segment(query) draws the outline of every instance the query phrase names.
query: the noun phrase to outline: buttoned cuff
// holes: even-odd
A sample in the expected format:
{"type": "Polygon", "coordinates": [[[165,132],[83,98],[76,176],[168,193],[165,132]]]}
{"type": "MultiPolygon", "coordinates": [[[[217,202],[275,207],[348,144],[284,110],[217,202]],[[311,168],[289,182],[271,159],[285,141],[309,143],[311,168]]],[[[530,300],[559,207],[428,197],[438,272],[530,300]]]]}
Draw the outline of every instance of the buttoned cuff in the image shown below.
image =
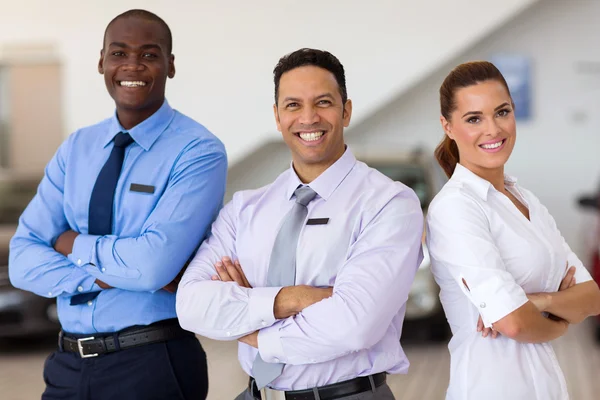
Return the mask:
{"type": "Polygon", "coordinates": [[[473,303],[478,309],[485,327],[490,328],[492,324],[503,318],[528,302],[528,299],[524,291],[520,286],[513,282],[508,282],[497,276],[492,276],[474,287],[470,287],[470,296],[473,303]]]}
{"type": "Polygon", "coordinates": [[[276,321],[274,314],[274,304],[276,296],[282,288],[280,287],[260,287],[251,289],[248,304],[248,311],[251,318],[255,320],[257,324],[263,328],[270,326],[276,321]]]}
{"type": "Polygon", "coordinates": [[[261,358],[268,363],[286,363],[287,360],[284,354],[281,339],[281,332],[282,324],[281,322],[260,330],[258,334],[258,348],[261,358]]]}
{"type": "Polygon", "coordinates": [[[73,294],[92,292],[102,290],[95,282],[96,278],[90,275],[81,281],[75,289],[75,293],[73,294]]]}
{"type": "Polygon", "coordinates": [[[75,239],[73,246],[72,252],[68,257],[71,262],[80,267],[84,267],[90,264],[95,264],[96,243],[101,236],[93,235],[79,234],[75,239]]]}

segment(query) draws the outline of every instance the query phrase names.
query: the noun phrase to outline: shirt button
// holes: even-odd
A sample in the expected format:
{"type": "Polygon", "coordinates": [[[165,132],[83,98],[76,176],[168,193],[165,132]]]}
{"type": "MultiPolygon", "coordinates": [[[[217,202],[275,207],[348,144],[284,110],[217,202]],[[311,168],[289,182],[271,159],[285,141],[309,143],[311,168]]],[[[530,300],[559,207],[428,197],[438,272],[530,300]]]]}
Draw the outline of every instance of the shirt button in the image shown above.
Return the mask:
{"type": "Polygon", "coordinates": [[[52,296],[52,292],[48,292],[48,296],[52,296]]]}
{"type": "Polygon", "coordinates": [[[264,321],[261,321],[262,326],[266,326],[267,325],[266,321],[262,320],[264,321]]]}
{"type": "Polygon", "coordinates": [[[81,286],[80,285],[77,289],[78,292],[83,292],[83,287],[81,286]]]}
{"type": "Polygon", "coordinates": [[[92,306],[93,302],[91,300],[87,302],[88,307],[89,306],[92,306]]]}
{"type": "Polygon", "coordinates": [[[82,265],[82,260],[80,259],[77,260],[77,265],[80,266],[82,265]]]}
{"type": "Polygon", "coordinates": [[[106,271],[106,268],[102,268],[101,271],[104,272],[106,271]]]}
{"type": "Polygon", "coordinates": [[[228,337],[231,336],[231,332],[226,332],[226,334],[228,337]]]}
{"type": "Polygon", "coordinates": [[[279,363],[281,361],[277,358],[274,358],[275,363],[279,363]]]}
{"type": "Polygon", "coordinates": [[[486,303],[484,302],[483,301],[480,305],[480,308],[485,308],[486,307],[486,303]]]}

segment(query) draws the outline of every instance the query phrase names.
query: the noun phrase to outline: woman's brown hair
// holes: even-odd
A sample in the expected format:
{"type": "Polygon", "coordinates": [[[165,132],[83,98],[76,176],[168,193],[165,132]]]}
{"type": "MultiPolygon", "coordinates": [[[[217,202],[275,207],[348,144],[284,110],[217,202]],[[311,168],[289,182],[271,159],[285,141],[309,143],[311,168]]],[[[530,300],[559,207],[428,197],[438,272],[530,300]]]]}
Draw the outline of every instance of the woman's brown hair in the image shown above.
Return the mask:
{"type": "MultiPolygon", "coordinates": [[[[510,97],[510,91],[506,82],[503,76],[496,66],[489,62],[485,61],[475,61],[461,64],[452,70],[444,80],[439,90],[441,114],[447,121],[451,121],[451,115],[456,109],[455,95],[459,89],[467,87],[491,80],[495,80],[504,85],[510,97]]],[[[438,162],[448,177],[451,177],[455,169],[456,165],[460,160],[459,155],[458,148],[455,141],[444,135],[444,138],[436,148],[434,154],[438,162]]]]}

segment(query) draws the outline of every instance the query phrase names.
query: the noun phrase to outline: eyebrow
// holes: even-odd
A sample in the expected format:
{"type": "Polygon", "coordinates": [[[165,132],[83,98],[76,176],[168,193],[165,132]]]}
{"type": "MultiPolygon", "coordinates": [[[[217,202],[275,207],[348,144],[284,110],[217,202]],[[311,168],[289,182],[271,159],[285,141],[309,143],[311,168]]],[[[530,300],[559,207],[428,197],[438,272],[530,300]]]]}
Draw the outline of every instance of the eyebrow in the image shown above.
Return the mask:
{"type": "MultiPolygon", "coordinates": [[[[162,50],[162,48],[157,44],[145,44],[141,46],[138,48],[143,50],[147,49],[155,49],[162,50]]],[[[121,42],[114,42],[110,43],[109,47],[132,48],[131,47],[131,46],[121,42]]]]}
{"type": "MultiPolygon", "coordinates": [[[[335,99],[334,98],[334,96],[330,93],[325,93],[315,97],[315,100],[319,100],[325,98],[335,99]]],[[[294,102],[300,102],[301,100],[301,99],[293,97],[287,97],[283,99],[283,102],[293,101],[294,102]]]]}
{"type": "MultiPolygon", "coordinates": [[[[461,117],[463,118],[468,115],[482,115],[484,114],[480,111],[470,111],[466,113],[461,117]]],[[[504,107],[509,106],[509,103],[507,102],[504,103],[498,106],[494,109],[494,111],[498,111],[500,109],[504,107]]]]}

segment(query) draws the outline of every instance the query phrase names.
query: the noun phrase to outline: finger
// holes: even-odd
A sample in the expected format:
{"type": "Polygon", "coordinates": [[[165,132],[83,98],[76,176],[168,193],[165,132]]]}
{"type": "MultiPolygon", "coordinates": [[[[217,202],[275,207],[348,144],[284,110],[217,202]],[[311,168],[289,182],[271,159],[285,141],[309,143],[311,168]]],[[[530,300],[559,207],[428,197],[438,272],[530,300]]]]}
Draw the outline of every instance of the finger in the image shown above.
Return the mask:
{"type": "Polygon", "coordinates": [[[570,287],[571,281],[574,276],[575,272],[575,267],[570,267],[567,271],[566,275],[565,276],[561,282],[561,284],[559,288],[559,291],[564,290],[570,287]]]}
{"type": "Polygon", "coordinates": [[[482,319],[480,316],[477,323],[477,332],[481,332],[483,329],[484,328],[482,319]]]}
{"type": "Polygon", "coordinates": [[[239,260],[237,260],[233,263],[240,274],[240,275],[244,283],[244,286],[250,288],[252,287],[246,277],[243,271],[240,263],[239,260]]]}
{"type": "Polygon", "coordinates": [[[495,338],[493,339],[497,338],[498,334],[498,331],[497,331],[493,329],[492,330],[492,338],[495,338]]]}
{"type": "Polygon", "coordinates": [[[224,257],[222,260],[225,267],[229,275],[238,285],[243,286],[244,286],[244,282],[239,272],[229,257],[224,257]]]}
{"type": "Polygon", "coordinates": [[[225,282],[232,281],[233,281],[227,270],[222,262],[218,261],[215,265],[216,270],[221,280],[225,282]]]}
{"type": "Polygon", "coordinates": [[[213,275],[211,278],[211,280],[216,281],[220,280],[220,277],[217,275],[213,275]]]}
{"type": "Polygon", "coordinates": [[[488,336],[490,334],[491,328],[485,328],[483,329],[483,333],[482,335],[484,338],[488,336]]]}

